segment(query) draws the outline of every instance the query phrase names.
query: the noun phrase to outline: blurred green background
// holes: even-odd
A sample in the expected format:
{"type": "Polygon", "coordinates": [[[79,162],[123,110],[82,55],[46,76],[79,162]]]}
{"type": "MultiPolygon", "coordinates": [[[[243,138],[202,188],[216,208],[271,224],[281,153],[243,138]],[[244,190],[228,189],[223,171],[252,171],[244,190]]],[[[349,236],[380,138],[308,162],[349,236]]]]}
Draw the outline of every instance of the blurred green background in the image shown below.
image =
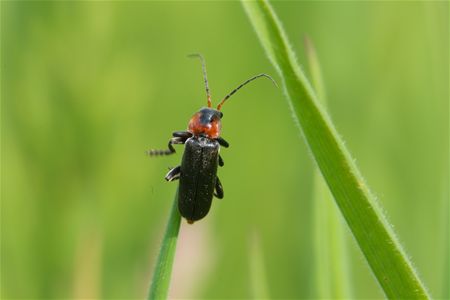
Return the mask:
{"type": "MultiPolygon", "coordinates": [[[[177,184],[163,180],[167,167],[179,164],[183,147],[172,157],[148,158],[143,152],[150,148],[165,148],[172,131],[184,130],[191,115],[206,103],[200,63],[185,56],[196,51],[204,54],[214,103],[245,79],[263,71],[277,78],[238,2],[106,2],[1,1],[1,298],[144,298],[177,184]]],[[[306,64],[302,41],[305,33],[314,41],[322,66],[328,97],[328,111],[374,193],[378,198],[405,249],[434,298],[448,298],[448,278],[449,96],[449,2],[278,2],[272,3],[287,31],[302,66],[306,64]]],[[[225,199],[215,200],[208,217],[192,226],[182,223],[170,295],[175,298],[248,298],[252,296],[249,263],[255,255],[253,241],[257,240],[271,298],[310,298],[316,295],[314,279],[313,175],[314,165],[282,95],[269,81],[261,79],[241,90],[224,107],[223,136],[232,146],[221,151],[226,165],[218,171],[225,190],[225,199]]],[[[383,296],[347,229],[352,294],[357,298],[378,298],[383,296]]]]}

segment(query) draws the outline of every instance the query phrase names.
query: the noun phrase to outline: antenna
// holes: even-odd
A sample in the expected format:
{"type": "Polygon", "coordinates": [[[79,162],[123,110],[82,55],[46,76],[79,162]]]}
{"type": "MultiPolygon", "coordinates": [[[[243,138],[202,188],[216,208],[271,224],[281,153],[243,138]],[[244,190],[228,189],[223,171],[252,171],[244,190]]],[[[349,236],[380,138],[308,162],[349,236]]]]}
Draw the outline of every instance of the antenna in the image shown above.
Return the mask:
{"type": "Polygon", "coordinates": [[[227,95],[219,104],[218,103],[217,110],[221,111],[220,110],[225,101],[228,99],[235,93],[244,86],[254,80],[261,77],[265,77],[271,80],[274,84],[274,85],[278,87],[278,86],[274,80],[273,78],[268,75],[263,73],[255,76],[247,80],[241,84],[227,95]]]}
{"type": "Polygon", "coordinates": [[[210,91],[209,89],[207,76],[205,59],[204,59],[202,55],[198,53],[194,53],[187,56],[192,58],[196,57],[200,59],[202,65],[202,69],[204,80],[206,90],[207,98],[207,106],[210,108],[212,105],[210,91]]]}

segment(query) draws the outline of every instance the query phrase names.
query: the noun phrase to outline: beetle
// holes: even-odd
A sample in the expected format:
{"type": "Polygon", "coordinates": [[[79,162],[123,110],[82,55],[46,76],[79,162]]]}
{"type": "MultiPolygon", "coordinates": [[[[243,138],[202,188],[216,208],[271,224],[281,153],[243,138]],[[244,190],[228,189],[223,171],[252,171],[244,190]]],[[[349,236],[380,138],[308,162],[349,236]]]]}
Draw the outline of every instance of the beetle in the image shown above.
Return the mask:
{"type": "Polygon", "coordinates": [[[171,169],[165,176],[166,181],[173,181],[179,179],[178,202],[178,206],[181,216],[185,218],[190,225],[206,216],[210,209],[213,196],[221,200],[224,196],[223,187],[217,175],[218,166],[223,166],[224,162],[219,152],[221,147],[229,148],[229,143],[220,136],[221,126],[221,120],[223,116],[221,109],[224,103],[235,93],[245,85],[258,78],[265,77],[269,79],[276,85],[276,82],[268,75],[263,73],[252,77],[242,83],[225,96],[215,109],[212,108],[212,102],[208,83],[205,60],[201,54],[193,54],[188,56],[200,58],[207,99],[207,107],[203,107],[191,117],[186,131],[177,131],[173,133],[166,150],[157,150],[153,149],[146,151],[150,156],[165,155],[170,155],[175,153],[174,144],[185,144],[185,150],[182,159],[181,165],[171,169]]]}

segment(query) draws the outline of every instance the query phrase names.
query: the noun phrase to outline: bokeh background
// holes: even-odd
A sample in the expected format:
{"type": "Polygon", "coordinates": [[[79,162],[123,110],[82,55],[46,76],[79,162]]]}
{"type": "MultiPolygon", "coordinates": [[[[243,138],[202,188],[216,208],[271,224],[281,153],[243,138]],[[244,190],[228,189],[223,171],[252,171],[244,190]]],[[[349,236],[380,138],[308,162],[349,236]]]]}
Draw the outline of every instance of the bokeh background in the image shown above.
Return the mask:
{"type": "MultiPolygon", "coordinates": [[[[190,116],[206,103],[200,63],[185,56],[196,51],[205,54],[212,96],[216,102],[242,81],[262,71],[279,78],[266,58],[239,2],[105,2],[1,1],[1,299],[36,298],[145,298],[146,292],[177,184],[163,181],[168,166],[178,165],[183,147],[172,157],[150,158],[143,153],[149,148],[165,148],[172,131],[185,129],[190,116]]],[[[449,99],[449,2],[273,2],[302,65],[306,65],[303,42],[305,33],[314,41],[321,63],[328,97],[328,111],[412,261],[434,297],[449,297],[448,273],[449,99]]],[[[256,255],[265,271],[267,294],[274,298],[310,298],[316,295],[313,205],[314,165],[281,91],[262,78],[238,92],[224,107],[223,136],[232,146],[222,151],[226,166],[218,171],[226,193],[224,200],[215,200],[208,217],[192,226],[182,223],[170,295],[175,298],[252,298],[250,263],[256,255]]],[[[379,298],[383,295],[347,229],[351,292],[357,298],[379,298]]]]}

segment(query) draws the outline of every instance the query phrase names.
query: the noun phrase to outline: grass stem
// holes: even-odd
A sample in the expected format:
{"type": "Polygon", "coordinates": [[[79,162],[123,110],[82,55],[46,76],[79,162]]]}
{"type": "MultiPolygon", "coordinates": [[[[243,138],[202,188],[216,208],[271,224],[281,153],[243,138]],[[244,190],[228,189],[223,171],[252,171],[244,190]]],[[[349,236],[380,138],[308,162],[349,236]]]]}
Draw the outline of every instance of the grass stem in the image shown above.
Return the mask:
{"type": "Polygon", "coordinates": [[[429,298],[427,291],[401,246],[390,225],[387,221],[375,198],[371,193],[345,145],[332,122],[319,102],[316,95],[297,62],[281,23],[267,0],[247,1],[242,0],[242,4],[252,24],[267,55],[282,79],[283,88],[290,107],[299,125],[305,141],[331,192],[355,239],[376,279],[388,298],[407,299],[425,299],[429,298]]]}
{"type": "Polygon", "coordinates": [[[174,259],[177,241],[181,220],[178,208],[178,191],[177,189],[173,203],[166,229],[154,271],[152,280],[148,296],[148,299],[167,299],[174,259]]]}

